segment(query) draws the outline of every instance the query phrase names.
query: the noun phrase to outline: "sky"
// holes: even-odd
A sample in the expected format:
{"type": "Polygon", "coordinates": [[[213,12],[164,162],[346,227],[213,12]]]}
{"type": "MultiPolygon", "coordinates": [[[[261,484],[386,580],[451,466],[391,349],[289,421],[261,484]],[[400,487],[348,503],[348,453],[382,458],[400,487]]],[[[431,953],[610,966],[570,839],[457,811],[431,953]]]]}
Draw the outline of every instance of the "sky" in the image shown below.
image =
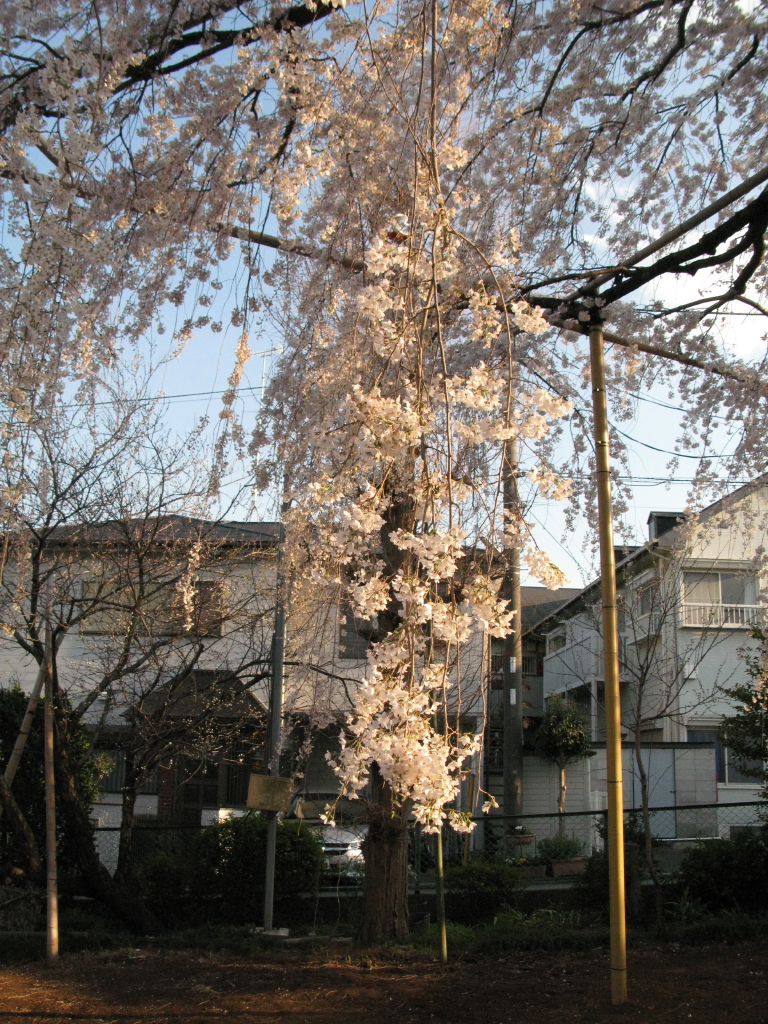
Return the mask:
{"type": "MultiPolygon", "coordinates": [[[[688,505],[688,493],[697,459],[681,456],[670,478],[669,464],[679,431],[680,411],[667,388],[658,388],[640,397],[634,419],[619,424],[629,451],[634,500],[623,523],[617,525],[617,540],[638,545],[648,539],[647,520],[651,511],[682,512],[688,505]]],[[[167,396],[166,418],[180,433],[192,428],[201,417],[208,416],[215,430],[221,408],[221,397],[234,364],[234,351],[242,328],[226,325],[227,286],[220,291],[224,329],[217,334],[208,329],[196,330],[181,355],[164,364],[154,381],[158,392],[167,396]]],[[[564,505],[538,499],[531,512],[536,542],[567,575],[571,586],[583,586],[598,575],[596,554],[588,524],[582,524],[574,531],[566,532],[564,505]]],[[[254,354],[247,364],[238,393],[237,409],[247,434],[255,423],[264,384],[268,381],[270,368],[281,350],[281,339],[271,328],[249,334],[249,345],[254,354]]],[[[764,351],[762,316],[725,316],[720,325],[726,345],[739,357],[750,360],[764,351]]],[[[663,280],[641,298],[646,301],[656,298],[669,307],[692,298],[709,283],[699,277],[694,284],[674,279],[663,280]]],[[[253,518],[273,519],[277,517],[275,494],[257,496],[253,518]]],[[[222,269],[222,280],[237,273],[235,255],[222,269]]],[[[265,267],[270,267],[275,254],[262,248],[265,267]]],[[[721,451],[728,450],[727,435],[723,431],[721,451]]]]}

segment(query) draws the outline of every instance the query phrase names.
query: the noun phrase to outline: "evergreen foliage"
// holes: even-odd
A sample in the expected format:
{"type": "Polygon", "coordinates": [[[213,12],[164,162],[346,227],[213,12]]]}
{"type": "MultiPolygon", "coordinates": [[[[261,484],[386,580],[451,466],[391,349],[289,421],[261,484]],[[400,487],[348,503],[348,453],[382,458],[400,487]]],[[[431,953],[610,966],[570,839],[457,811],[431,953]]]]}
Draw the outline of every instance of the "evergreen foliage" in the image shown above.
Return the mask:
{"type": "MultiPolygon", "coordinates": [[[[156,851],[139,866],[137,873],[142,894],[164,924],[171,926],[184,926],[215,922],[236,925],[261,923],[263,915],[267,829],[266,817],[253,812],[233,818],[195,833],[177,851],[156,851]]],[[[277,921],[291,923],[308,915],[306,897],[316,894],[323,859],[321,843],[314,829],[300,823],[280,822],[278,827],[275,878],[275,915],[277,921]]]]}
{"type": "Polygon", "coordinates": [[[558,695],[554,695],[549,698],[545,713],[536,736],[535,745],[536,752],[543,760],[556,765],[561,769],[588,756],[589,752],[589,727],[586,717],[572,700],[558,695]]]}
{"type": "MultiPolygon", "coordinates": [[[[31,729],[12,787],[12,792],[34,835],[42,856],[45,848],[45,810],[43,720],[43,705],[41,701],[36,710],[31,729]]],[[[0,770],[4,770],[13,749],[28,703],[28,697],[17,684],[10,688],[0,688],[0,770]]],[[[96,798],[99,767],[91,755],[87,732],[82,724],[75,724],[71,731],[70,757],[77,767],[76,785],[84,806],[90,807],[96,798]]],[[[57,806],[58,854],[59,871],[66,873],[77,870],[77,861],[72,848],[69,833],[71,825],[66,812],[64,804],[57,806]]],[[[19,866],[23,861],[17,838],[4,820],[0,818],[0,864],[6,869],[19,866]]]]}
{"type": "Polygon", "coordinates": [[[760,643],[758,651],[745,653],[745,661],[751,682],[723,689],[723,693],[736,703],[736,713],[725,721],[721,729],[721,736],[729,751],[729,756],[743,774],[753,777],[764,785],[763,796],[768,793],[768,735],[767,731],[768,719],[768,636],[758,627],[754,627],[750,635],[760,643]]]}

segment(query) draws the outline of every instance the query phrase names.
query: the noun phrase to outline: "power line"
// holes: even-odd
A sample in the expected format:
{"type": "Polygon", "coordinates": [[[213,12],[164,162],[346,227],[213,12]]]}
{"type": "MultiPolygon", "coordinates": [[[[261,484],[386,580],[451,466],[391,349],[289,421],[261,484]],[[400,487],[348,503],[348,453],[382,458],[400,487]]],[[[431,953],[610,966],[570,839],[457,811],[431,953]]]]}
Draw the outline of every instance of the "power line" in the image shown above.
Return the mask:
{"type": "Polygon", "coordinates": [[[678,452],[662,449],[632,437],[613,424],[612,426],[615,431],[630,441],[652,450],[679,458],[697,459],[700,460],[729,458],[732,456],[727,453],[722,454],[696,455],[678,452]]]}
{"type": "MultiPolygon", "coordinates": [[[[212,391],[193,393],[184,393],[172,395],[164,395],[126,400],[127,404],[136,403],[142,403],[162,402],[180,399],[203,397],[210,397],[223,394],[231,389],[220,389],[212,391]]],[[[67,403],[61,408],[87,408],[92,406],[105,406],[118,404],[119,400],[113,399],[88,403],[67,403]]],[[[246,386],[234,389],[235,393],[260,391],[265,389],[264,385],[258,386],[246,386]]]]}

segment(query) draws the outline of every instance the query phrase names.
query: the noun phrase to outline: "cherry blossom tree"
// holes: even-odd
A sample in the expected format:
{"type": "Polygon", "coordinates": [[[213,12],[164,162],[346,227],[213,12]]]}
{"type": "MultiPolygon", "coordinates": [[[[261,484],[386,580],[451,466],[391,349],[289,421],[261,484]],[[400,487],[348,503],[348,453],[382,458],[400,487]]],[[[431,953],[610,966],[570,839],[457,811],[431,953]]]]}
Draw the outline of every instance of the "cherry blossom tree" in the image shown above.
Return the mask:
{"type": "MultiPolygon", "coordinates": [[[[3,5],[2,108],[6,245],[0,289],[6,433],[31,411],[54,401],[68,372],[79,380],[170,323],[169,309],[180,309],[172,344],[182,346],[192,331],[221,328],[213,312],[229,258],[239,256],[244,272],[231,322],[244,327],[266,312],[287,339],[256,449],[272,445],[275,475],[289,469],[291,555],[296,573],[338,580],[353,608],[376,619],[370,679],[361,687],[337,768],[345,788],[358,793],[369,770],[380,773],[403,817],[410,805],[427,827],[439,827],[471,745],[448,725],[448,693],[458,702],[462,674],[434,651],[459,652],[471,628],[503,636],[509,613],[494,587],[493,563],[517,549],[538,577],[556,583],[557,571],[533,543],[521,504],[503,500],[503,482],[523,461],[544,497],[570,496],[572,514],[594,515],[587,402],[587,355],[578,335],[605,321],[615,345],[607,374],[617,420],[632,414],[634,394],[653,383],[672,385],[686,410],[679,446],[709,441],[718,415],[737,430],[729,469],[742,475],[762,471],[766,405],[761,363],[741,364],[722,341],[716,316],[742,308],[764,313],[763,243],[768,203],[764,124],[765,11],[730,0],[621,0],[613,4],[419,2],[338,7],[313,1],[288,8],[210,0],[172,5],[18,6],[3,5]],[[692,282],[669,309],[653,298],[653,283],[670,274],[692,282]],[[474,566],[461,589],[452,586],[459,555],[474,566]],[[271,273],[263,274],[259,245],[281,252],[271,273]],[[702,233],[694,215],[725,194],[702,233]],[[277,220],[279,235],[264,234],[268,214],[277,220]]],[[[719,470],[703,459],[696,474],[698,495],[718,486],[719,470]]],[[[231,398],[222,411],[237,440],[231,398]]]]}

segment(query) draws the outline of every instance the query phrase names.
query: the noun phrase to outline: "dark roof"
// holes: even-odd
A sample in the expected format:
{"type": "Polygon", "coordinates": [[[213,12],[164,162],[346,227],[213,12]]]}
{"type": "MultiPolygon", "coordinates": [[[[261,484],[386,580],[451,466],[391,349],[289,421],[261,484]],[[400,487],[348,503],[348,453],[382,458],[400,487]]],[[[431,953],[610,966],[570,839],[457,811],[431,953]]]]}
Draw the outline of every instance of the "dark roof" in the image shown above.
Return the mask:
{"type": "Polygon", "coordinates": [[[548,616],[581,592],[579,588],[559,588],[554,591],[541,586],[521,586],[522,617],[523,631],[531,629],[535,624],[548,616]]]}
{"type": "Polygon", "coordinates": [[[225,544],[239,545],[246,544],[261,547],[277,547],[280,526],[278,522],[214,521],[193,517],[172,514],[164,517],[137,518],[120,521],[115,520],[97,524],[77,524],[55,527],[48,536],[48,543],[66,545],[114,543],[118,544],[134,531],[137,538],[143,535],[161,545],[191,540],[199,536],[209,541],[225,544]]]}

